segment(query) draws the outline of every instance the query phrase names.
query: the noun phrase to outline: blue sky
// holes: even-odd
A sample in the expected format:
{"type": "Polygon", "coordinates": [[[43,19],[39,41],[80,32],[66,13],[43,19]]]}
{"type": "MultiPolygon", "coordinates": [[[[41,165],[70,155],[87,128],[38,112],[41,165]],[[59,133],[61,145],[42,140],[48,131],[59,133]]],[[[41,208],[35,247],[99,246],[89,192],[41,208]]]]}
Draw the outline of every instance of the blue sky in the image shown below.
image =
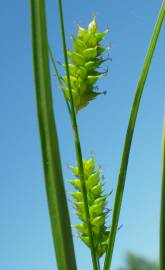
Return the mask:
{"type": "MultiPolygon", "coordinates": [[[[1,166],[0,171],[1,186],[0,195],[0,268],[4,270],[54,270],[54,254],[44,184],[35,101],[32,64],[29,1],[12,1],[6,0],[1,3],[0,20],[1,45],[0,56],[1,61],[0,70],[0,85],[1,93],[0,106],[1,110],[0,117],[1,128],[0,137],[1,144],[0,161],[1,166]]],[[[100,81],[99,87],[107,92],[107,96],[100,96],[79,114],[79,124],[84,157],[88,159],[93,152],[97,163],[103,166],[107,190],[115,189],[125,133],[136,84],[160,5],[162,0],[139,1],[103,0],[70,1],[64,1],[64,11],[68,46],[72,46],[68,36],[76,32],[76,23],[86,26],[95,14],[100,30],[104,30],[108,23],[110,31],[104,43],[112,44],[110,55],[113,61],[109,63],[109,76],[100,81]]],[[[124,261],[125,254],[128,250],[157,261],[159,252],[159,213],[161,166],[161,135],[165,97],[165,77],[163,72],[165,64],[164,46],[165,36],[165,26],[164,24],[153,60],[141,104],[131,152],[120,222],[124,227],[118,232],[112,265],[112,270],[116,270],[124,261]]],[[[54,106],[65,180],[71,176],[68,165],[75,163],[75,157],[71,127],[63,99],[54,77],[52,75],[52,84],[54,99],[54,106]]],[[[62,61],[62,48],[59,27],[59,21],[56,1],[47,1],[47,15],[49,31],[49,39],[56,59],[62,61]]],[[[91,262],[89,252],[85,246],[78,240],[74,231],[74,238],[78,265],[80,270],[91,269],[91,262]]],[[[113,207],[114,191],[110,199],[110,207],[113,207]]],[[[71,208],[71,217],[73,225],[76,221],[71,208]]],[[[66,189],[70,188],[66,183],[66,189]]]]}

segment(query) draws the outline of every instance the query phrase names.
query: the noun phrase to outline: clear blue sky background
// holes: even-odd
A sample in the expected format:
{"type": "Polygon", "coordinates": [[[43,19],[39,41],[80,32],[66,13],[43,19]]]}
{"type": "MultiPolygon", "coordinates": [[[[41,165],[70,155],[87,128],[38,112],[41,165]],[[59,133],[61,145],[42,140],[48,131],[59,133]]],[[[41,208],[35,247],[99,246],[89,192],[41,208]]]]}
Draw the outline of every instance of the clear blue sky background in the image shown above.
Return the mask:
{"type": "MultiPolygon", "coordinates": [[[[54,270],[54,256],[44,184],[37,119],[36,114],[32,64],[29,1],[1,1],[0,18],[1,47],[0,54],[0,121],[1,125],[0,140],[0,177],[1,181],[0,196],[0,269],[7,270],[54,270]]],[[[160,5],[162,1],[158,0],[143,1],[121,0],[98,0],[68,1],[64,0],[64,7],[65,19],[68,45],[70,45],[69,35],[76,33],[76,22],[86,27],[92,16],[96,14],[100,30],[104,30],[108,23],[110,30],[105,43],[112,44],[111,56],[113,60],[109,65],[109,75],[100,82],[100,88],[107,91],[107,95],[99,97],[84,110],[79,116],[79,121],[84,157],[89,158],[91,152],[94,153],[97,164],[103,166],[107,190],[115,189],[126,127],[136,84],[160,5]]],[[[124,225],[118,233],[111,270],[115,270],[124,263],[124,256],[128,250],[157,261],[159,253],[159,217],[161,154],[161,135],[165,96],[165,78],[164,74],[165,60],[164,48],[165,44],[165,25],[164,23],[143,96],[134,136],[120,221],[124,225]]],[[[53,76],[52,84],[54,93],[55,111],[59,137],[62,160],[65,178],[70,177],[69,164],[75,163],[75,156],[71,128],[64,101],[53,76]]],[[[56,1],[47,1],[47,13],[50,43],[57,59],[62,61],[62,50],[56,1]]],[[[77,238],[74,231],[74,236],[77,261],[80,270],[91,269],[91,262],[88,250],[77,238]]],[[[110,207],[113,207],[114,193],[110,200],[110,207]]],[[[71,214],[72,223],[77,222],[73,214],[71,214]]],[[[67,189],[71,188],[66,184],[67,189]]]]}

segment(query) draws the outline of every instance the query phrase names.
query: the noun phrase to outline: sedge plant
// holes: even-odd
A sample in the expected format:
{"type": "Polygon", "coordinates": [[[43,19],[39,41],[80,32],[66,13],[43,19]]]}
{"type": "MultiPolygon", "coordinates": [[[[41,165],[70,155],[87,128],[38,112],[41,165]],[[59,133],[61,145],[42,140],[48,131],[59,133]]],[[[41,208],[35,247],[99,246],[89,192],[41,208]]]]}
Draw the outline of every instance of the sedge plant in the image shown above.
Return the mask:
{"type": "Polygon", "coordinates": [[[45,180],[50,218],[54,244],[57,261],[57,266],[59,270],[77,270],[69,215],[60,157],[57,132],[55,122],[55,118],[53,110],[48,53],[54,67],[57,78],[67,106],[73,131],[76,156],[76,164],[70,166],[74,178],[69,180],[70,184],[74,187],[74,191],[68,193],[72,196],[72,202],[79,220],[78,224],[75,225],[80,238],[90,250],[94,270],[101,270],[99,258],[105,254],[104,270],[110,270],[117,229],[125,183],[130,150],[140,102],[146,80],[165,14],[165,1],[163,1],[146,56],[135,94],[127,130],[119,174],[111,224],[107,224],[107,217],[110,211],[107,206],[109,196],[109,192],[105,192],[104,181],[101,168],[97,168],[94,156],[87,159],[83,157],[78,126],[78,114],[96,98],[101,94],[96,85],[98,80],[107,75],[107,70],[100,70],[102,66],[107,59],[105,52],[111,48],[103,46],[102,41],[108,33],[108,29],[102,32],[98,28],[95,16],[86,29],[78,24],[77,35],[71,37],[73,44],[73,49],[68,50],[66,44],[65,32],[62,1],[58,0],[61,34],[63,46],[63,51],[64,61],[63,65],[64,75],[59,73],[57,66],[50,47],[48,43],[45,12],[45,0],[31,0],[31,14],[32,36],[34,70],[38,116],[45,180]]]}

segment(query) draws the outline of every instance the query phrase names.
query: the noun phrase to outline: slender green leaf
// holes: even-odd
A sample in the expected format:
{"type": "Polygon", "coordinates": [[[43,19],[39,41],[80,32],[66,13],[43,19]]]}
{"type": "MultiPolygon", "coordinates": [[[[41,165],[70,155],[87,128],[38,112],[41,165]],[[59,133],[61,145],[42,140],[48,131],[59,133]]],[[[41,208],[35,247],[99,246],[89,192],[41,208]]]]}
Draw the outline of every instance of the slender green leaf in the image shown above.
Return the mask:
{"type": "Polygon", "coordinates": [[[135,126],[138,112],[141,98],[146,80],[149,70],[151,62],[155,49],[161,28],[165,14],[165,1],[163,1],[157,21],[155,26],[149,47],[147,53],[142,70],[139,81],[138,82],[131,112],[128,126],[125,141],[122,158],[121,163],[120,171],[119,172],[117,188],[115,198],[113,214],[112,219],[112,223],[109,240],[108,246],[108,250],[105,259],[104,270],[110,269],[114,246],[117,230],[121,207],[124,190],[128,163],[131,145],[132,140],[135,126]]]}
{"type": "Polygon", "coordinates": [[[85,179],[83,165],[82,151],[81,148],[80,140],[77,123],[76,115],[75,111],[73,98],[71,86],[70,76],[69,71],[69,67],[67,53],[64,23],[63,14],[62,1],[58,0],[60,18],[61,32],[62,36],[63,48],[65,62],[66,68],[68,85],[70,98],[71,112],[72,118],[71,116],[72,125],[74,136],[75,145],[77,161],[80,174],[80,178],[82,191],[83,195],[84,205],[86,219],[88,230],[90,244],[91,254],[93,265],[94,270],[98,269],[97,265],[96,254],[94,246],[94,242],[93,238],[92,229],[90,221],[90,216],[88,204],[87,192],[85,183],[85,179]]]}
{"type": "Polygon", "coordinates": [[[50,57],[55,73],[60,87],[62,92],[63,92],[63,94],[67,107],[70,117],[71,117],[71,112],[69,102],[65,96],[63,89],[63,83],[59,73],[58,69],[56,65],[55,59],[54,59],[52,51],[50,46],[48,46],[49,53],[50,57]]]}
{"type": "Polygon", "coordinates": [[[160,270],[164,270],[165,268],[165,116],[164,118],[164,124],[163,135],[162,152],[162,180],[161,197],[161,209],[160,226],[160,270]]]}
{"type": "Polygon", "coordinates": [[[76,266],[73,243],[70,222],[64,185],[59,150],[58,141],[53,110],[52,101],[51,87],[49,67],[46,24],[45,11],[45,5],[44,0],[31,0],[31,15],[32,37],[33,57],[36,92],[37,107],[41,144],[46,187],[49,211],[51,223],[53,237],[56,254],[58,269],[61,270],[76,270],[76,266]]]}

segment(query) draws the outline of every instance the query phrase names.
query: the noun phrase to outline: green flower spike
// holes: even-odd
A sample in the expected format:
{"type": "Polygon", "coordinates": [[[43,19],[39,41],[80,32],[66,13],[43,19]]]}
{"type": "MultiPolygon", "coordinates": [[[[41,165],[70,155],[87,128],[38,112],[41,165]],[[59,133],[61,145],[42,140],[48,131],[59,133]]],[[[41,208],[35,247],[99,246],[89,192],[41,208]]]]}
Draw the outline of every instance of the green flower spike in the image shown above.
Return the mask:
{"type": "MultiPolygon", "coordinates": [[[[90,160],[83,160],[86,187],[87,191],[88,204],[90,216],[90,220],[92,227],[93,236],[94,242],[94,247],[98,258],[102,256],[106,252],[107,248],[107,242],[109,234],[109,230],[105,226],[106,219],[109,211],[106,207],[106,200],[108,195],[103,194],[103,189],[104,183],[100,176],[101,172],[101,169],[95,170],[95,162],[92,156],[90,160]]],[[[81,222],[75,226],[78,232],[80,238],[89,248],[90,246],[88,233],[88,229],[85,218],[84,205],[79,176],[79,172],[78,167],[71,166],[73,174],[76,178],[69,181],[73,186],[77,190],[73,192],[69,192],[72,196],[74,200],[73,203],[76,209],[76,213],[79,218],[81,222]]]]}
{"type": "MultiPolygon", "coordinates": [[[[106,60],[102,58],[102,54],[111,47],[104,47],[99,44],[104,38],[108,32],[108,28],[105,32],[98,32],[96,21],[96,16],[91,22],[86,30],[78,25],[78,30],[77,37],[72,36],[71,38],[73,42],[73,51],[68,50],[68,54],[70,61],[69,68],[71,85],[74,104],[76,111],[77,112],[86,106],[87,106],[90,101],[94,99],[98,95],[102,92],[95,92],[95,85],[98,79],[104,76],[105,74],[98,71],[98,69],[102,63],[106,61],[106,60]]],[[[68,88],[67,76],[63,76],[62,78],[65,86],[63,88],[64,94],[66,98],[70,101],[69,89],[68,88]]]]}

